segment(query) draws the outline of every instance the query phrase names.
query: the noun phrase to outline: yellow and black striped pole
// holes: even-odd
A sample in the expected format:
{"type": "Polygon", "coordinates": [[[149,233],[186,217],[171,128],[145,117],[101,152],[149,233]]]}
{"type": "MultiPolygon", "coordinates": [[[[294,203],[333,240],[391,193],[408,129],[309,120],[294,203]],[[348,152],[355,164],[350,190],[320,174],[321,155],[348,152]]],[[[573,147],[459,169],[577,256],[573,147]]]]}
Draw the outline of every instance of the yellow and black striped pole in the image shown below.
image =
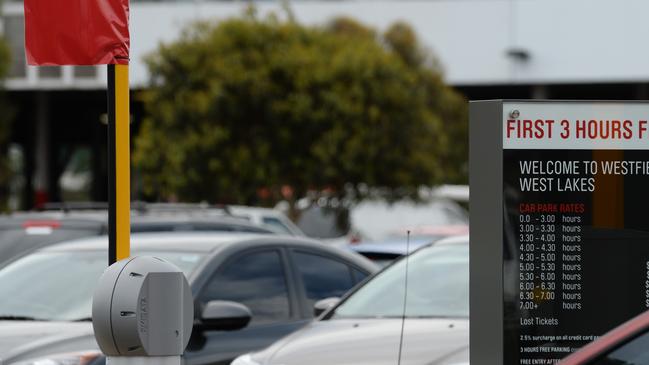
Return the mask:
{"type": "Polygon", "coordinates": [[[109,265],[130,256],[130,122],[129,99],[129,65],[108,65],[108,123],[109,201],[109,265]]]}

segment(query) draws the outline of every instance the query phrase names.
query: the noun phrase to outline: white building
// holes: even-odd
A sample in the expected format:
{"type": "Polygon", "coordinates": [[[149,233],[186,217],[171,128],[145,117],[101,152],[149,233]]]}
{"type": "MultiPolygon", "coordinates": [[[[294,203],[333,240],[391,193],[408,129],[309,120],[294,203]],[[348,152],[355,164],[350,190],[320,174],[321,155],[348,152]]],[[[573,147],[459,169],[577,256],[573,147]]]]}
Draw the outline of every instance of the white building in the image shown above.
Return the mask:
{"type": "MultiPolygon", "coordinates": [[[[352,16],[381,30],[400,19],[414,26],[424,44],[436,54],[444,67],[447,83],[456,86],[593,84],[649,82],[649,47],[642,46],[649,37],[649,24],[646,20],[649,4],[646,0],[416,0],[308,1],[292,1],[291,6],[298,21],[311,25],[323,24],[339,15],[352,16]]],[[[175,40],[182,28],[193,21],[207,19],[221,19],[241,14],[248,2],[216,1],[135,2],[131,3],[132,61],[132,84],[134,88],[145,87],[148,75],[142,57],[156,49],[158,43],[175,40]]],[[[11,90],[76,89],[103,88],[105,71],[82,68],[24,68],[22,2],[9,2],[4,5],[5,31],[11,42],[15,57],[12,76],[6,86],[11,90]]],[[[269,1],[255,3],[261,15],[269,13],[284,14],[281,2],[269,1]]]]}
{"type": "MultiPolygon", "coordinates": [[[[424,45],[436,55],[444,70],[446,81],[473,99],[500,98],[635,99],[649,97],[649,47],[644,45],[649,37],[649,23],[645,18],[649,11],[648,0],[343,0],[296,0],[290,4],[296,19],[303,24],[320,25],[337,16],[351,16],[382,31],[395,21],[406,21],[414,27],[424,45]]],[[[69,150],[83,145],[92,150],[95,181],[100,181],[102,172],[103,125],[99,122],[105,107],[105,67],[29,67],[25,65],[23,3],[8,1],[3,6],[3,27],[14,55],[10,76],[5,85],[18,110],[15,139],[24,149],[27,192],[34,188],[52,192],[54,200],[62,197],[50,187],[58,184],[58,177],[66,167],[56,163],[56,154],[48,141],[55,137],[58,144],[68,144],[69,150]]],[[[143,58],[160,44],[177,38],[182,28],[196,20],[221,19],[241,14],[249,2],[227,1],[166,1],[144,2],[132,0],[131,9],[131,84],[133,90],[146,88],[148,77],[143,58]]],[[[264,1],[255,3],[261,17],[270,12],[284,14],[280,1],[264,1]]],[[[96,199],[103,198],[105,186],[94,186],[89,194],[96,199]]],[[[136,97],[132,106],[135,119],[142,113],[136,97]]]]}

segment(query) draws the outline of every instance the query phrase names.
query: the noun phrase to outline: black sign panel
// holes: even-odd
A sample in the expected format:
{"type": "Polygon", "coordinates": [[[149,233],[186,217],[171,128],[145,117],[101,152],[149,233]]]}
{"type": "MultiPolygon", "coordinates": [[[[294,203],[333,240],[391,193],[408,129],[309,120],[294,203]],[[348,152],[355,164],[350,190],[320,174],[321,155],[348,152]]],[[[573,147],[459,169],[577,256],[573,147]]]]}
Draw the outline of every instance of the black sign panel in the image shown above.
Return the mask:
{"type": "Polygon", "coordinates": [[[503,151],[504,243],[504,316],[505,328],[504,357],[506,365],[535,364],[552,364],[616,326],[649,308],[649,165],[649,151],[550,150],[522,150],[508,149],[503,151]]]}

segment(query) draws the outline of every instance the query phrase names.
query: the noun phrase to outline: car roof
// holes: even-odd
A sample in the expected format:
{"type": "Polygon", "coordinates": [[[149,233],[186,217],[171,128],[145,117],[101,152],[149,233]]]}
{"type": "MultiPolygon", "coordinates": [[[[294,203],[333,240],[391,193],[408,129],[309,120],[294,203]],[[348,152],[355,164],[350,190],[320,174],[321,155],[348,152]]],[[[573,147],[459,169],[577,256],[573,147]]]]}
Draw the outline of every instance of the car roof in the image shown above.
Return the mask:
{"type": "MultiPolygon", "coordinates": [[[[189,223],[218,223],[260,228],[270,232],[271,231],[251,222],[247,219],[243,217],[225,215],[221,214],[211,214],[204,212],[154,212],[140,213],[136,211],[131,211],[131,224],[140,224],[189,223]]],[[[99,224],[107,224],[108,220],[108,211],[94,210],[92,211],[68,211],[18,212],[6,215],[0,215],[0,226],[22,225],[26,221],[32,221],[47,220],[58,221],[62,223],[83,222],[95,222],[99,224]]]]}
{"type": "Polygon", "coordinates": [[[107,221],[108,218],[107,211],[103,210],[93,210],[91,211],[76,211],[72,212],[58,211],[53,211],[15,212],[10,214],[0,215],[0,223],[12,223],[18,221],[40,219],[63,220],[89,220],[101,222],[107,221]]]}
{"type": "Polygon", "coordinates": [[[447,245],[469,245],[470,240],[469,239],[469,235],[463,235],[461,236],[454,236],[446,238],[440,240],[435,242],[434,246],[447,245]]]}
{"type": "Polygon", "coordinates": [[[238,205],[230,205],[229,204],[228,209],[236,214],[236,211],[255,213],[265,213],[279,216],[283,214],[283,213],[273,208],[261,207],[250,206],[238,205]]]}
{"type": "MultiPolygon", "coordinates": [[[[131,251],[146,251],[189,252],[211,254],[226,250],[233,246],[245,246],[249,248],[267,245],[277,245],[288,246],[299,249],[305,249],[316,248],[321,251],[343,258],[369,271],[379,269],[376,265],[361,255],[345,250],[327,245],[319,241],[303,237],[249,233],[217,232],[167,232],[163,233],[139,233],[131,234],[131,251]]],[[[73,240],[50,245],[36,252],[77,252],[81,251],[98,252],[106,251],[108,247],[108,236],[96,236],[95,237],[73,240]]]]}
{"type": "Polygon", "coordinates": [[[259,228],[261,227],[252,223],[247,219],[233,216],[208,216],[199,214],[195,215],[191,214],[175,215],[152,213],[140,216],[136,215],[131,216],[131,224],[152,223],[180,223],[184,222],[201,223],[226,223],[259,228]]]}
{"type": "MultiPolygon", "coordinates": [[[[273,236],[269,235],[250,233],[212,232],[166,232],[162,233],[143,233],[131,234],[131,248],[135,250],[178,250],[198,252],[210,252],[218,248],[223,246],[260,238],[267,238],[273,236]]],[[[97,236],[54,244],[46,247],[42,251],[54,251],[58,252],[88,250],[89,251],[97,251],[106,250],[108,243],[108,236],[97,236]]]]}
{"type": "Polygon", "coordinates": [[[420,225],[400,227],[391,231],[390,234],[401,236],[405,236],[409,231],[412,236],[437,236],[444,237],[449,236],[466,235],[469,230],[469,226],[465,224],[451,224],[449,225],[420,225]]]}
{"type": "MultiPolygon", "coordinates": [[[[301,237],[240,232],[163,232],[159,233],[137,233],[131,234],[131,250],[153,251],[158,250],[202,252],[208,253],[229,246],[247,243],[253,243],[257,245],[276,244],[289,245],[299,247],[311,247],[316,246],[325,251],[335,251],[341,255],[360,257],[354,254],[328,246],[319,241],[301,237]]],[[[108,236],[95,236],[91,237],[73,240],[50,245],[42,249],[42,251],[55,252],[84,251],[102,251],[107,249],[108,243],[108,236]]]]}

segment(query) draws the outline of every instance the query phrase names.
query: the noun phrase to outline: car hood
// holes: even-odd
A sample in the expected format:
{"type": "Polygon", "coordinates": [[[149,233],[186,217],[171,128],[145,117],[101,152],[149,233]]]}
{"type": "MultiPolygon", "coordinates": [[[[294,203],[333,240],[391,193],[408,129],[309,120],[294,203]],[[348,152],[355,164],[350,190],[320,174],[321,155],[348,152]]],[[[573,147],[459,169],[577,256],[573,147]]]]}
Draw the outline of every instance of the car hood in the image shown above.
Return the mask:
{"type": "MultiPolygon", "coordinates": [[[[270,347],[253,355],[254,360],[265,365],[299,365],[307,363],[311,365],[393,365],[397,362],[402,322],[400,319],[365,319],[359,320],[341,319],[314,322],[301,330],[280,340],[270,347]]],[[[468,320],[464,319],[409,319],[405,321],[401,365],[444,365],[469,364],[468,347],[469,343],[468,320]]]]}
{"type": "Polygon", "coordinates": [[[54,354],[98,349],[93,333],[92,324],[88,322],[52,322],[30,321],[0,321],[0,359],[0,363],[8,364],[14,361],[41,357],[54,354]]]}

